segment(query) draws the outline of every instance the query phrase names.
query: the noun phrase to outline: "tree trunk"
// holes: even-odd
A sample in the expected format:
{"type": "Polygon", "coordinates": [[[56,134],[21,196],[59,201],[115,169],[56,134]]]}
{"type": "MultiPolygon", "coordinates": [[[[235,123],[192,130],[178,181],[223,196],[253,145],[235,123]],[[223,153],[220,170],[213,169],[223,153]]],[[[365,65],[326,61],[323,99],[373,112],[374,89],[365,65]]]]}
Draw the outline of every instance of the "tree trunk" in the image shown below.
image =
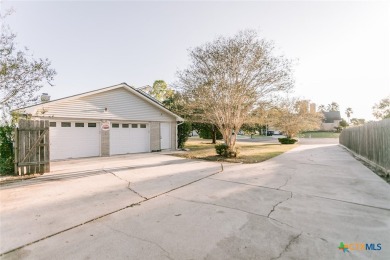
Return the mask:
{"type": "Polygon", "coordinates": [[[216,139],[217,129],[214,124],[213,126],[212,124],[212,144],[216,144],[216,139]]]}
{"type": "Polygon", "coordinates": [[[236,135],[236,133],[233,134],[232,132],[230,142],[229,148],[230,147],[232,151],[235,151],[236,135]]]}
{"type": "Polygon", "coordinates": [[[228,147],[228,152],[227,157],[235,157],[237,156],[235,144],[236,144],[236,130],[233,135],[233,129],[228,128],[230,129],[228,129],[223,129],[222,134],[223,134],[223,138],[225,142],[225,143],[228,147]]]}
{"type": "Polygon", "coordinates": [[[230,144],[231,140],[231,131],[228,129],[223,129],[223,131],[221,131],[222,133],[225,144],[230,147],[231,143],[230,144]],[[230,135],[229,133],[230,131],[230,135]]]}

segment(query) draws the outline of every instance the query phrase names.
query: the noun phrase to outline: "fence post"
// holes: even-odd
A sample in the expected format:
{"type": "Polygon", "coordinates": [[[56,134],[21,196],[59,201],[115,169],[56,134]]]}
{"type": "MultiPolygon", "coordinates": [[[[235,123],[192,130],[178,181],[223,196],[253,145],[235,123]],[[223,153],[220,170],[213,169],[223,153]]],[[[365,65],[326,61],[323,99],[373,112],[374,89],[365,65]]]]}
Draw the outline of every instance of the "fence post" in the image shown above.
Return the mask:
{"type": "Polygon", "coordinates": [[[45,172],[50,172],[50,140],[49,136],[50,125],[48,120],[45,120],[44,123],[44,129],[47,130],[47,134],[45,136],[45,140],[44,155],[45,167],[45,172]]]}
{"type": "Polygon", "coordinates": [[[18,148],[19,144],[18,139],[19,139],[18,132],[18,127],[15,127],[14,132],[14,173],[15,175],[19,175],[18,166],[19,149],[18,148]]]}

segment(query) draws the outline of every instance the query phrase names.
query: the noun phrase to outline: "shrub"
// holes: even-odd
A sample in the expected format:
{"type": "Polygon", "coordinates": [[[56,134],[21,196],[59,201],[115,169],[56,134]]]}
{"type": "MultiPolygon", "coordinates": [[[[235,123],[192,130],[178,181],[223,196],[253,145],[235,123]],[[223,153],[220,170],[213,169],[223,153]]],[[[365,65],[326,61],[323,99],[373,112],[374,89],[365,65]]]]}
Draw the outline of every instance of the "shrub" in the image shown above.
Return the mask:
{"type": "Polygon", "coordinates": [[[282,144],[293,144],[297,142],[298,141],[297,139],[287,138],[278,138],[279,142],[282,144]]]}
{"type": "Polygon", "coordinates": [[[188,137],[192,129],[191,123],[187,121],[186,121],[179,125],[178,126],[178,148],[183,149],[186,141],[188,140],[188,137]]]}
{"type": "Polygon", "coordinates": [[[222,143],[223,144],[219,144],[215,145],[216,153],[219,155],[224,156],[226,157],[228,153],[228,146],[226,144],[222,143]]]}
{"type": "Polygon", "coordinates": [[[239,153],[239,149],[237,148],[234,150],[230,150],[227,144],[221,143],[223,144],[219,144],[215,145],[216,153],[219,155],[230,158],[233,157],[237,157],[239,153]]]}
{"type": "Polygon", "coordinates": [[[338,133],[342,133],[341,132],[343,128],[340,126],[336,127],[334,127],[335,131],[334,132],[338,133]]]}
{"type": "Polygon", "coordinates": [[[9,125],[2,125],[4,126],[0,126],[0,174],[3,175],[10,174],[14,174],[14,160],[13,139],[13,135],[14,127],[9,125]]]}

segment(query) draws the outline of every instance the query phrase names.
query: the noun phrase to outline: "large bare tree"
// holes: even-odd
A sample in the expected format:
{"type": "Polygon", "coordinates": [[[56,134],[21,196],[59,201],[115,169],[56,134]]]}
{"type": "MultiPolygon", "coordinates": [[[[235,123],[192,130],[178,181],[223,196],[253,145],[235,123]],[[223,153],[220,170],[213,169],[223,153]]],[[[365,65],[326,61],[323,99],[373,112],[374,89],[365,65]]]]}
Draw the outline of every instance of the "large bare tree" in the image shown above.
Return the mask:
{"type": "Polygon", "coordinates": [[[4,17],[0,17],[0,26],[1,30],[0,39],[0,106],[1,116],[4,121],[10,109],[23,106],[28,105],[37,101],[37,93],[46,83],[50,84],[56,74],[55,70],[51,68],[51,62],[47,59],[34,59],[27,49],[23,50],[18,49],[16,45],[16,34],[13,33],[5,22],[4,17]]]}
{"type": "Polygon", "coordinates": [[[213,41],[192,49],[189,54],[191,62],[186,69],[178,73],[179,85],[188,102],[192,116],[196,120],[216,125],[222,134],[224,141],[228,146],[231,153],[235,154],[236,135],[244,122],[250,117],[252,112],[269,94],[290,89],[294,83],[291,77],[291,62],[282,56],[273,55],[273,46],[272,42],[259,38],[255,31],[247,30],[240,32],[232,37],[220,37],[213,41]]]}

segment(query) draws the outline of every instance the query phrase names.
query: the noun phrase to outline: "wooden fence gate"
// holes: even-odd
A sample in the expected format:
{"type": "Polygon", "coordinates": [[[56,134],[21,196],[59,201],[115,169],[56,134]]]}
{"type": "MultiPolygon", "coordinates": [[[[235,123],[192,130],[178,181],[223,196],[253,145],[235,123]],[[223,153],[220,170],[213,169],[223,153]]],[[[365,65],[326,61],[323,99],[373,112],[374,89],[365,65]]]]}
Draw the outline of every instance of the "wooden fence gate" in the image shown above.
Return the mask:
{"type": "Polygon", "coordinates": [[[50,165],[49,124],[49,120],[27,120],[21,119],[18,126],[15,130],[15,174],[20,175],[50,172],[50,165]]]}

